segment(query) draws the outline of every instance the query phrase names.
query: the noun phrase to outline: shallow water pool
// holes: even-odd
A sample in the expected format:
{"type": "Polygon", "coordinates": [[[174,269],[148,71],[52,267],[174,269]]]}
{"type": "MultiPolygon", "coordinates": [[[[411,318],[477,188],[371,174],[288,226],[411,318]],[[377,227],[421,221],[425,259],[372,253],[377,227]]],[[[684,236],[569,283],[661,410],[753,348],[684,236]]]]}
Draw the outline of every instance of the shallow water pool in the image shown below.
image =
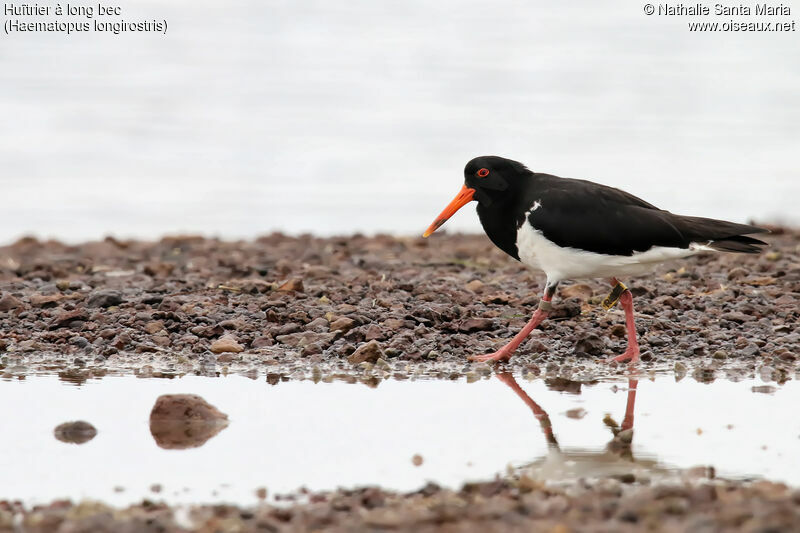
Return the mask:
{"type": "Polygon", "coordinates": [[[505,473],[509,467],[525,469],[532,476],[555,481],[584,476],[656,475],[699,465],[714,466],[717,476],[740,478],[762,477],[800,485],[800,467],[795,460],[800,442],[800,420],[796,415],[800,389],[795,380],[779,385],[753,380],[707,384],[664,376],[636,381],[623,380],[584,384],[522,379],[505,373],[467,384],[466,380],[384,381],[374,388],[341,382],[282,381],[272,386],[265,378],[188,376],[171,379],[143,379],[130,376],[108,377],[76,385],[60,381],[57,376],[38,376],[0,381],[0,402],[4,407],[0,445],[0,498],[37,503],[59,498],[90,498],[121,505],[147,498],[177,503],[226,502],[245,504],[257,503],[256,489],[266,487],[270,498],[306,487],[312,491],[377,484],[387,489],[414,490],[431,481],[454,488],[469,480],[486,480],[505,473]],[[190,393],[199,395],[229,416],[229,425],[206,440],[187,441],[187,449],[161,449],[151,433],[149,414],[160,394],[190,393]],[[54,427],[71,420],[85,420],[97,428],[97,435],[84,444],[63,443],[54,437],[54,427]],[[634,429],[630,454],[607,451],[615,431],[634,429]]]}

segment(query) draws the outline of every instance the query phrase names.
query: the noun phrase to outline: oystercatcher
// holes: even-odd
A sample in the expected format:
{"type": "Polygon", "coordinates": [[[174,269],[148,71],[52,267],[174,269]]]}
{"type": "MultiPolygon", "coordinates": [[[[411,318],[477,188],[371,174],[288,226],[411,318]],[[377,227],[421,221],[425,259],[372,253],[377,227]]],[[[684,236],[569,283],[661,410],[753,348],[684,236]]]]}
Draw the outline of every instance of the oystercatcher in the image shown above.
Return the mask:
{"type": "Polygon", "coordinates": [[[521,343],[552,311],[552,300],[559,282],[569,279],[607,278],[614,288],[602,304],[607,310],[619,302],[625,312],[628,343],[626,351],[610,361],[638,361],[639,355],[631,291],[616,278],[646,273],[662,262],[707,251],[758,253],[767,243],[745,235],[767,232],[764,228],[713,219],[676,215],[656,207],[622,190],[583,180],[564,178],[531,171],[522,163],[496,156],[483,156],[471,160],[464,169],[465,182],[459,193],[422,235],[428,237],[459,209],[472,200],[476,200],[479,219],[490,240],[507,254],[527,265],[545,273],[547,278],[544,293],[532,318],[510,342],[492,354],[470,357],[474,361],[508,360],[521,343]]]}

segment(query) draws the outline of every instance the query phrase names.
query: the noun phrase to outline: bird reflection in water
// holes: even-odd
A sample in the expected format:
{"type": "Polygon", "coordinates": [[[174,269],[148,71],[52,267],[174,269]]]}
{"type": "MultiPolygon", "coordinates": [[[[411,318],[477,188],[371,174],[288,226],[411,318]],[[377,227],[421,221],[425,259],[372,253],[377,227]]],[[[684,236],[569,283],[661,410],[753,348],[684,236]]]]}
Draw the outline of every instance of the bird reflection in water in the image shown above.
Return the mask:
{"type": "Polygon", "coordinates": [[[519,385],[511,373],[499,373],[496,377],[514,391],[531,410],[539,422],[548,445],[548,454],[522,467],[526,475],[534,479],[549,480],[566,480],[590,476],[597,477],[612,477],[624,480],[631,480],[649,476],[654,473],[669,470],[656,461],[649,459],[634,458],[631,447],[633,437],[634,413],[638,379],[629,379],[625,413],[622,425],[617,425],[609,415],[603,421],[611,429],[613,436],[604,449],[580,448],[565,449],[559,444],[553,429],[552,422],[546,411],[529,396],[519,385]]]}

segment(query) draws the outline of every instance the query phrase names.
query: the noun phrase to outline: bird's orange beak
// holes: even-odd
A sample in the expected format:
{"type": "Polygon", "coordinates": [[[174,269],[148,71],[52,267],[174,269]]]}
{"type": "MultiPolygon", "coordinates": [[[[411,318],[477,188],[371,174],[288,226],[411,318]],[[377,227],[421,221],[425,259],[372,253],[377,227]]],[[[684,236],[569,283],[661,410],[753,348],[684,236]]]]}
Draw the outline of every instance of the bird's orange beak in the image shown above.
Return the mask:
{"type": "Polygon", "coordinates": [[[446,207],[423,234],[423,237],[428,237],[441,226],[454,214],[462,207],[469,202],[473,200],[475,189],[471,189],[464,185],[458,194],[446,207]]]}

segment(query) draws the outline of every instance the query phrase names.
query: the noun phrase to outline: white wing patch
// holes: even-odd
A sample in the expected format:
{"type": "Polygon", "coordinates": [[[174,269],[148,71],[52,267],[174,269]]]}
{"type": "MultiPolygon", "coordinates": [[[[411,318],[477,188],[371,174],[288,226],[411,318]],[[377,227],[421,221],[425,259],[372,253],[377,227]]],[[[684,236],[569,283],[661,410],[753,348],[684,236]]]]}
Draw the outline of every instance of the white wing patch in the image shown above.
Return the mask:
{"type": "Polygon", "coordinates": [[[532,212],[537,210],[538,209],[542,206],[541,201],[542,200],[536,200],[533,204],[533,206],[525,213],[525,217],[527,220],[527,218],[532,212]]]}

